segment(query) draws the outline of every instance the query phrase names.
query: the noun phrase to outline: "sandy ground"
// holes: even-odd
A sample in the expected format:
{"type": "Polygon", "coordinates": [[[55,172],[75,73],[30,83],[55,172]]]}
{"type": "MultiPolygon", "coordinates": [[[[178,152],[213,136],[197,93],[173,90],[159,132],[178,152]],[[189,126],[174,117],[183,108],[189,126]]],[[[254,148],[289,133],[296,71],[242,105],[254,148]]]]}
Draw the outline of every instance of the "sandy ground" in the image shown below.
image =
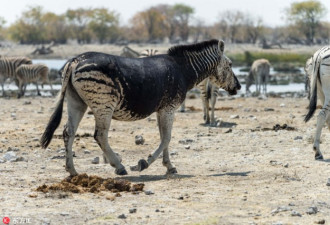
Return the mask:
{"type": "MultiPolygon", "coordinates": [[[[144,191],[137,194],[122,192],[120,198],[111,192],[89,193],[78,194],[58,192],[42,193],[35,190],[40,185],[57,183],[69,175],[64,169],[65,159],[61,158],[63,154],[63,141],[60,137],[67,117],[65,111],[60,128],[55,132],[55,137],[47,150],[40,149],[38,141],[53,109],[54,98],[36,97],[30,97],[17,100],[0,98],[0,159],[11,150],[23,161],[0,163],[0,222],[5,215],[13,221],[34,224],[219,224],[330,224],[330,187],[326,185],[330,174],[330,134],[327,128],[323,129],[321,149],[325,157],[325,161],[315,161],[312,149],[312,138],[315,132],[316,116],[306,125],[303,120],[308,100],[301,98],[269,98],[265,101],[254,98],[221,99],[217,104],[216,116],[222,121],[219,128],[203,126],[201,99],[188,99],[186,104],[189,109],[186,113],[176,113],[170,146],[171,160],[177,167],[178,175],[171,177],[165,176],[166,170],[159,159],[142,173],[129,171],[129,175],[122,177],[134,183],[145,183],[144,191]],[[271,130],[275,124],[287,124],[296,130],[271,130]]],[[[121,154],[125,166],[135,165],[139,159],[147,157],[159,144],[159,136],[154,113],[150,118],[134,122],[122,122],[113,120],[109,135],[109,143],[115,151],[121,154]],[[136,135],[142,135],[145,140],[145,145],[136,145],[134,140],[136,135]]],[[[92,137],[94,126],[94,117],[86,113],[77,132],[80,137],[75,140],[74,149],[76,156],[74,160],[77,171],[106,178],[118,178],[114,173],[114,168],[106,164],[91,164],[94,158],[103,154],[92,137]]]]}

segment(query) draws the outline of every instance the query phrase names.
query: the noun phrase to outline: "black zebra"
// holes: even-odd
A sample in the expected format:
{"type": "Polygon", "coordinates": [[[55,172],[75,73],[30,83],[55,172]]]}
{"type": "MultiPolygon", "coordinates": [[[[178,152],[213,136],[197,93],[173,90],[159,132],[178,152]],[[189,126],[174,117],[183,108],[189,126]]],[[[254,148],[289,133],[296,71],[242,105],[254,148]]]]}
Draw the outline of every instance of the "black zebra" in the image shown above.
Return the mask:
{"type": "Polygon", "coordinates": [[[16,70],[20,65],[27,64],[32,64],[32,60],[30,58],[26,57],[2,57],[1,55],[0,60],[0,81],[2,89],[2,93],[5,97],[4,84],[8,77],[9,78],[12,80],[15,80],[16,84],[18,85],[16,78],[16,70]]]}
{"type": "Polygon", "coordinates": [[[126,121],[133,121],[145,118],[156,112],[161,141],[159,147],[149,156],[147,160],[141,159],[136,166],[130,168],[134,171],[141,171],[149,167],[163,152],[163,164],[167,169],[167,173],[176,173],[177,171],[170,161],[168,148],[171,138],[171,133],[175,111],[185,99],[187,91],[208,77],[214,82],[234,96],[241,87],[238,80],[232,70],[230,61],[224,54],[224,41],[211,40],[191,45],[176,46],[169,49],[167,54],[141,58],[127,58],[95,52],[84,53],[68,61],[65,66],[63,73],[62,87],[57,105],[41,138],[41,147],[46,148],[51,141],[53,135],[61,120],[64,100],[65,95],[67,99],[68,120],[63,133],[63,137],[66,150],[66,170],[72,175],[77,175],[73,162],[72,153],[72,146],[79,123],[88,107],[92,110],[95,118],[95,129],[94,138],[101,148],[112,166],[116,168],[115,173],[119,175],[126,175],[127,173],[119,158],[111,148],[108,142],[108,135],[111,119],[126,121]]]}
{"type": "Polygon", "coordinates": [[[37,94],[41,96],[38,86],[38,81],[40,81],[43,83],[41,85],[43,89],[43,84],[49,83],[48,84],[50,85],[51,89],[52,90],[53,90],[52,85],[50,81],[48,76],[49,70],[47,66],[43,64],[24,64],[19,66],[16,70],[16,77],[18,81],[19,89],[19,91],[18,98],[24,95],[27,83],[35,83],[37,90],[37,94]]]}

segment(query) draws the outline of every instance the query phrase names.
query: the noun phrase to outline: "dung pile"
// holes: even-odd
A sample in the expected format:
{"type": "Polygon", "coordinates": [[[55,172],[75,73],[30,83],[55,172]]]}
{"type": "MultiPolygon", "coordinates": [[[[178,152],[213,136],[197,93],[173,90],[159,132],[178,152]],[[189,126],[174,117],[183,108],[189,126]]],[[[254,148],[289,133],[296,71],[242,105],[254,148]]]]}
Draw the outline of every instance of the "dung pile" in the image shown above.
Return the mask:
{"type": "Polygon", "coordinates": [[[144,186],[145,185],[141,183],[137,184],[132,184],[128,181],[123,179],[115,179],[109,178],[105,179],[94,175],[89,176],[85,173],[76,176],[67,178],[58,183],[50,185],[45,184],[40,186],[35,190],[46,193],[50,191],[63,191],[77,193],[82,193],[86,192],[97,193],[101,191],[110,191],[115,193],[120,192],[136,192],[143,191],[144,186]]]}

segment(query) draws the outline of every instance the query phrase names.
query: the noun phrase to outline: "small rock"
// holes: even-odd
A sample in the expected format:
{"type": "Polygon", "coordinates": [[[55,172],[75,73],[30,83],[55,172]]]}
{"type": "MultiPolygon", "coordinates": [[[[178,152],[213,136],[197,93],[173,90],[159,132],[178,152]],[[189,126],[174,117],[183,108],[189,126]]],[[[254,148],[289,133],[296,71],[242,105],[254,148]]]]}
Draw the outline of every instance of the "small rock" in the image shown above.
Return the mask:
{"type": "Polygon", "coordinates": [[[69,213],[67,212],[61,212],[60,215],[63,216],[69,216],[69,213]]]}
{"type": "Polygon", "coordinates": [[[178,155],[178,152],[174,151],[173,150],[170,154],[171,156],[175,155],[178,155]]]}
{"type": "Polygon", "coordinates": [[[301,136],[297,136],[293,139],[296,140],[302,140],[304,138],[301,136]]]}
{"type": "Polygon", "coordinates": [[[289,166],[289,164],[287,163],[283,165],[283,167],[288,168],[289,166]]]}
{"type": "Polygon", "coordinates": [[[232,115],[231,114],[230,119],[238,119],[239,117],[239,115],[232,115]]]}
{"type": "Polygon", "coordinates": [[[282,104],[281,102],[280,107],[285,107],[286,106],[283,102],[282,104]]]}
{"type": "Polygon", "coordinates": [[[151,195],[155,193],[154,192],[150,190],[147,190],[143,192],[147,195],[151,195]]]}
{"type": "Polygon", "coordinates": [[[292,209],[290,207],[286,206],[281,206],[279,207],[275,208],[277,209],[272,210],[271,214],[274,215],[280,212],[290,211],[292,209]]]}
{"type": "Polygon", "coordinates": [[[183,140],[179,140],[180,145],[181,144],[185,144],[186,145],[190,143],[195,142],[191,139],[181,139],[183,140]]]}
{"type": "Polygon", "coordinates": [[[307,211],[305,212],[310,215],[315,214],[319,211],[318,210],[316,206],[311,206],[313,207],[309,207],[307,211]]]}
{"type": "Polygon", "coordinates": [[[186,149],[190,149],[190,145],[185,145],[184,148],[186,149]]]}
{"type": "Polygon", "coordinates": [[[296,216],[301,217],[302,215],[298,212],[294,210],[291,212],[291,216],[296,216]]]}
{"type": "Polygon", "coordinates": [[[274,111],[274,109],[272,108],[265,108],[264,111],[274,111]]]}
{"type": "Polygon", "coordinates": [[[24,157],[21,156],[16,158],[16,162],[24,161],[25,160],[24,157]]]}
{"type": "Polygon", "coordinates": [[[8,152],[4,154],[3,158],[5,161],[14,162],[17,160],[17,157],[15,153],[11,151],[8,152]]]}
{"type": "Polygon", "coordinates": [[[20,149],[15,147],[11,148],[13,147],[8,147],[7,152],[12,151],[16,152],[19,151],[20,151],[20,149]]]}
{"type": "Polygon", "coordinates": [[[130,210],[129,208],[129,213],[136,213],[137,211],[137,209],[135,208],[131,208],[130,210]]]}
{"type": "Polygon", "coordinates": [[[320,219],[322,220],[315,221],[315,224],[325,224],[325,220],[324,219],[320,219]]]}
{"type": "Polygon", "coordinates": [[[51,159],[63,159],[66,157],[63,155],[59,155],[51,157],[51,159]]]}
{"type": "Polygon", "coordinates": [[[0,163],[5,163],[5,160],[4,160],[0,158],[0,163]]]}
{"type": "Polygon", "coordinates": [[[88,150],[84,150],[84,154],[89,154],[92,153],[88,150]]]}
{"type": "Polygon", "coordinates": [[[95,157],[92,161],[92,164],[99,164],[100,160],[99,157],[95,157]]]}
{"type": "Polygon", "coordinates": [[[124,214],[122,214],[117,217],[121,219],[126,219],[128,217],[124,214]]]}
{"type": "Polygon", "coordinates": [[[11,117],[14,118],[16,118],[16,113],[11,113],[11,117]]]}
{"type": "Polygon", "coordinates": [[[226,133],[231,133],[232,131],[232,129],[230,128],[225,131],[223,132],[226,133]]]}
{"type": "Polygon", "coordinates": [[[327,183],[327,184],[325,185],[330,186],[330,178],[328,178],[327,183]]]}
{"type": "Polygon", "coordinates": [[[143,145],[145,141],[144,138],[140,135],[136,135],[135,138],[135,144],[138,145],[143,145]]]}
{"type": "Polygon", "coordinates": [[[155,212],[160,212],[160,210],[158,209],[156,209],[155,212]]]}
{"type": "Polygon", "coordinates": [[[31,103],[31,101],[26,101],[22,104],[25,105],[30,105],[31,103]]]}

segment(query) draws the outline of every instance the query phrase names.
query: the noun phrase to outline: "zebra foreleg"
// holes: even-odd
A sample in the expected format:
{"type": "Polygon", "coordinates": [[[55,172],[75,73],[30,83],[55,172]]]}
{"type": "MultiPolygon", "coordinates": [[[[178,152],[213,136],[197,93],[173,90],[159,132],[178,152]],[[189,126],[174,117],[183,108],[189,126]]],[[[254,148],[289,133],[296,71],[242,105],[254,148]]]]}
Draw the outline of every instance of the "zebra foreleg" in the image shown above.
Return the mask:
{"type": "Polygon", "coordinates": [[[159,146],[154,152],[154,153],[149,155],[147,161],[143,159],[139,160],[138,165],[136,166],[131,167],[132,172],[133,171],[141,171],[147,168],[157,159],[161,152],[163,152],[163,162],[162,162],[165,167],[167,167],[167,174],[170,174],[177,173],[177,171],[170,161],[169,155],[168,148],[171,138],[171,133],[174,117],[174,111],[167,111],[163,110],[157,113],[157,118],[158,124],[161,140],[161,142],[159,146]]]}
{"type": "Polygon", "coordinates": [[[210,125],[213,127],[217,126],[216,125],[215,116],[214,114],[216,101],[217,95],[217,87],[214,85],[212,85],[211,98],[211,120],[210,125]]]}
{"type": "Polygon", "coordinates": [[[322,128],[326,121],[328,125],[329,127],[329,125],[328,121],[330,117],[329,118],[330,103],[328,99],[326,99],[325,103],[319,114],[317,118],[317,125],[315,138],[313,146],[313,149],[315,153],[315,159],[318,160],[322,160],[323,158],[323,156],[320,150],[320,139],[322,128]]]}
{"type": "Polygon", "coordinates": [[[37,95],[40,96],[41,96],[41,94],[39,90],[38,83],[37,82],[35,83],[37,90],[37,95]]]}

